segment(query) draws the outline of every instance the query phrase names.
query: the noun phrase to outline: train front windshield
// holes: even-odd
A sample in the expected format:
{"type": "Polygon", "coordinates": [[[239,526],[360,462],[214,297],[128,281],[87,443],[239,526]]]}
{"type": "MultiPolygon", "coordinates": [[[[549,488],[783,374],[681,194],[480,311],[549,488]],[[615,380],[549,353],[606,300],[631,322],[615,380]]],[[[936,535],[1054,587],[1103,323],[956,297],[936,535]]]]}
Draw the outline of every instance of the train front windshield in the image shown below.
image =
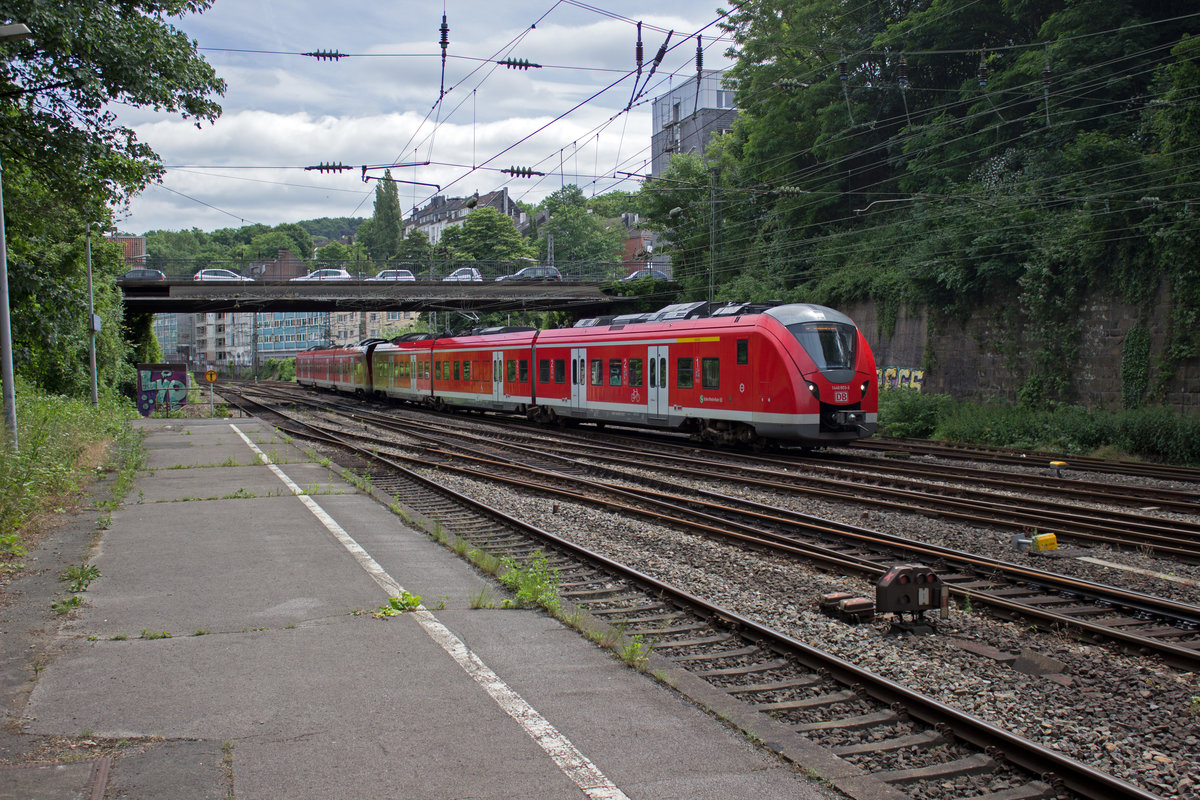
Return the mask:
{"type": "Polygon", "coordinates": [[[854,370],[856,362],[857,330],[854,325],[825,321],[811,321],[788,325],[788,329],[801,345],[820,371],[848,369],[854,370]]]}

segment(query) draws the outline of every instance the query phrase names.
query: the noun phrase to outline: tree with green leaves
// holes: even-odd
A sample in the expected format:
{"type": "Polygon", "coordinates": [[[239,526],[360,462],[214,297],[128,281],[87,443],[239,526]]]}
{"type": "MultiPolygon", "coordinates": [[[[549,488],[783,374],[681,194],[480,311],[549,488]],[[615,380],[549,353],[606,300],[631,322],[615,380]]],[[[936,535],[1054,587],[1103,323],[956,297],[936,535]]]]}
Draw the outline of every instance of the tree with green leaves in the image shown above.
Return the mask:
{"type": "Polygon", "coordinates": [[[493,207],[488,206],[472,211],[465,219],[462,225],[448,228],[442,234],[438,245],[450,258],[492,262],[515,262],[521,259],[534,257],[537,253],[532,244],[522,236],[511,219],[493,207]]]}
{"type": "Polygon", "coordinates": [[[548,236],[554,236],[554,261],[560,265],[570,262],[609,262],[619,260],[626,232],[619,219],[606,219],[588,209],[588,203],[578,186],[570,184],[554,192],[543,201],[542,206],[550,215],[548,220],[539,230],[539,254],[543,261],[548,258],[548,236]]]}
{"type": "MultiPolygon", "coordinates": [[[[97,356],[100,378],[105,386],[126,385],[132,374],[124,344],[112,339],[121,329],[121,306],[111,277],[125,270],[117,248],[104,242],[98,232],[111,226],[111,206],[119,206],[164,173],[160,158],[114,115],[114,104],[154,107],[201,123],[215,120],[221,112],[216,100],[226,86],[197,52],[195,43],[170,23],[171,18],[206,10],[211,0],[22,0],[4,4],[4,19],[28,25],[32,38],[0,44],[0,162],[3,172],[14,361],[17,372],[50,391],[76,393],[86,390],[86,318],[85,233],[91,227],[97,313],[103,318],[97,356]]],[[[149,325],[135,325],[141,353],[154,353],[149,325]]]]}
{"type": "Polygon", "coordinates": [[[365,247],[371,259],[384,260],[393,258],[399,249],[403,233],[403,223],[397,186],[391,175],[390,170],[386,170],[383,179],[379,181],[375,189],[373,217],[360,227],[358,239],[365,247]]]}

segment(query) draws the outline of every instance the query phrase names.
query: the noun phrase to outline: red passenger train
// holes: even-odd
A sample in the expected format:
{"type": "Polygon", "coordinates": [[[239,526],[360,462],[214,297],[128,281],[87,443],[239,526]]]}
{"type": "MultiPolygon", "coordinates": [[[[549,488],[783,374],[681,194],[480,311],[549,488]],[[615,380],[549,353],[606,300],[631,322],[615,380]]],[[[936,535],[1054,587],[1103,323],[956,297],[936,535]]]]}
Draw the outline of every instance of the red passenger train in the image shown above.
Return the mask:
{"type": "Polygon", "coordinates": [[[861,333],[847,315],[813,304],[733,304],[715,307],[705,302],[670,306],[654,313],[580,321],[575,327],[559,329],[491,328],[460,335],[409,334],[392,340],[369,340],[351,347],[308,350],[296,356],[298,384],[437,406],[523,414],[541,422],[625,424],[685,431],[702,440],[722,444],[788,440],[812,446],[870,437],[876,427],[878,402],[874,357],[861,333]]]}

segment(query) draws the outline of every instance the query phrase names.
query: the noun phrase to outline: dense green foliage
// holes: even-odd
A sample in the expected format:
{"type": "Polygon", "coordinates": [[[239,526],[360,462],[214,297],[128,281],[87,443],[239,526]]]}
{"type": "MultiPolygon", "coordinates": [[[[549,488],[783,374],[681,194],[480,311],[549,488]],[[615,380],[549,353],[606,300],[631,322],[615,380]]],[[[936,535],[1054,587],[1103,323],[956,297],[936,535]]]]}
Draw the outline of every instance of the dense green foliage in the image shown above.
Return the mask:
{"type": "Polygon", "coordinates": [[[1146,309],[1165,291],[1173,309],[1167,345],[1144,353],[1145,339],[1133,336],[1124,402],[1133,407],[1162,399],[1181,362],[1200,355],[1200,219],[1193,198],[1200,165],[1200,41],[1187,36],[1199,28],[1194,4],[1183,0],[1043,0],[928,0],[845,4],[831,0],[746,0],[725,19],[737,61],[730,73],[740,114],[732,132],[711,145],[706,159],[676,156],[665,176],[646,185],[645,212],[670,238],[676,274],[692,297],[704,296],[712,279],[717,298],[807,300],[838,306],[867,299],[876,302],[886,331],[902,304],[926,305],[937,318],[962,317],[983,307],[1002,315],[1009,334],[1005,356],[1017,377],[1012,395],[1034,406],[1074,398],[1069,369],[1081,341],[1080,311],[1096,293],[1146,309]]]}
{"type": "Polygon", "coordinates": [[[163,173],[159,157],[115,118],[109,103],[153,107],[201,122],[214,120],[221,111],[213,98],[224,90],[224,84],[197,53],[193,42],[169,23],[171,17],[202,11],[211,4],[205,0],[26,0],[3,3],[2,19],[28,25],[32,39],[0,43],[0,143],[14,363],[18,375],[49,392],[77,396],[88,393],[88,320],[87,233],[90,225],[94,308],[102,323],[97,339],[98,378],[101,386],[128,389],[132,381],[131,354],[123,330],[122,307],[113,277],[126,270],[119,249],[98,234],[111,226],[112,211],[163,173]]]}
{"type": "Polygon", "coordinates": [[[1115,412],[1062,405],[1037,410],[1006,403],[983,403],[956,400],[946,395],[926,395],[913,391],[896,390],[881,392],[879,431],[881,436],[925,438],[1064,454],[1132,457],[1175,464],[1200,465],[1200,418],[1160,408],[1129,409],[1115,412]]]}
{"type": "Polygon", "coordinates": [[[125,425],[125,420],[136,415],[131,403],[105,392],[99,406],[64,396],[41,393],[22,380],[17,382],[17,406],[19,451],[0,449],[0,567],[6,558],[23,553],[19,532],[34,516],[61,510],[72,502],[86,484],[92,470],[106,466],[107,459],[84,463],[83,456],[94,446],[110,438],[117,439],[117,448],[109,453],[109,458],[123,458],[133,445],[133,434],[125,425]]]}

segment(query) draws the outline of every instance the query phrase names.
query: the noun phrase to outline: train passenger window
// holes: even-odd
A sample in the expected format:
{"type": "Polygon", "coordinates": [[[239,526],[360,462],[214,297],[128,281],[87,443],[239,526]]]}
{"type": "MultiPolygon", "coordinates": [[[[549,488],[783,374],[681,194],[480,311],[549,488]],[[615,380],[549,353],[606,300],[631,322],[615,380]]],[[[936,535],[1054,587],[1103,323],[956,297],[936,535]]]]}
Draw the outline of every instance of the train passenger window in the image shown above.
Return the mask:
{"type": "Polygon", "coordinates": [[[720,380],[720,367],[719,358],[715,357],[704,357],[702,360],[702,389],[718,389],[720,380]]]}
{"type": "Polygon", "coordinates": [[[526,358],[519,361],[519,382],[526,383],[529,381],[529,362],[526,358]]]}
{"type": "Polygon", "coordinates": [[[453,379],[456,381],[460,380],[461,366],[461,362],[456,360],[453,363],[453,379]]]}
{"type": "Polygon", "coordinates": [[[680,388],[692,388],[693,384],[693,360],[689,357],[677,358],[677,386],[680,388]]]}
{"type": "Polygon", "coordinates": [[[666,357],[659,357],[659,388],[666,388],[668,379],[667,366],[667,362],[666,357]]]}
{"type": "Polygon", "coordinates": [[[553,363],[554,377],[554,383],[560,385],[565,383],[565,359],[555,359],[553,363]]]}
{"type": "Polygon", "coordinates": [[[643,385],[643,363],[642,359],[630,359],[629,364],[629,385],[632,387],[639,387],[643,385]]]}
{"type": "Polygon", "coordinates": [[[609,372],[608,385],[613,386],[621,386],[623,374],[621,359],[609,359],[609,372]]]}
{"type": "Polygon", "coordinates": [[[538,364],[538,382],[544,384],[549,383],[551,379],[551,364],[549,359],[539,359],[538,364]]]}
{"type": "Polygon", "coordinates": [[[578,372],[578,365],[576,361],[572,358],[572,385],[579,385],[578,372]]]}
{"type": "Polygon", "coordinates": [[[736,342],[736,363],[740,365],[748,364],[748,339],[738,339],[736,342]]]}
{"type": "Polygon", "coordinates": [[[649,388],[657,388],[658,384],[657,377],[657,361],[653,358],[649,358],[649,388]]]}
{"type": "Polygon", "coordinates": [[[442,380],[442,366],[443,362],[439,361],[435,361],[435,376],[438,380],[442,380]]]}
{"type": "Polygon", "coordinates": [[[516,378],[517,374],[516,369],[516,360],[514,359],[507,360],[506,375],[507,382],[512,383],[516,382],[516,378]]]}
{"type": "Polygon", "coordinates": [[[462,376],[463,380],[470,380],[471,376],[471,361],[464,361],[462,367],[463,365],[463,371],[462,376]]]}
{"type": "Polygon", "coordinates": [[[600,359],[592,359],[590,366],[590,381],[591,385],[603,385],[603,361],[600,359]]]}

